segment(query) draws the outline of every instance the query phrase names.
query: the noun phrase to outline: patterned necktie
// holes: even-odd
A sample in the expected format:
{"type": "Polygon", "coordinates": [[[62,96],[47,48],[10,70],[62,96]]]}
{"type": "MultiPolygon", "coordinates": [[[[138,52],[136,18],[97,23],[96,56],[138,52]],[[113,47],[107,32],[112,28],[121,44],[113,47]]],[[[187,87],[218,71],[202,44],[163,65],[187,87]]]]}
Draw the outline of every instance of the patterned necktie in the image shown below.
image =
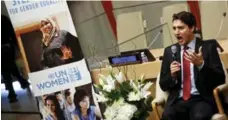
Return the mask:
{"type": "MultiPolygon", "coordinates": [[[[191,94],[190,95],[191,91],[191,78],[190,65],[190,61],[189,61],[186,59],[185,58],[183,53],[183,98],[184,100],[188,100],[190,98],[191,94]]],[[[188,54],[187,51],[188,47],[185,47],[184,49],[184,53],[188,54]]]]}

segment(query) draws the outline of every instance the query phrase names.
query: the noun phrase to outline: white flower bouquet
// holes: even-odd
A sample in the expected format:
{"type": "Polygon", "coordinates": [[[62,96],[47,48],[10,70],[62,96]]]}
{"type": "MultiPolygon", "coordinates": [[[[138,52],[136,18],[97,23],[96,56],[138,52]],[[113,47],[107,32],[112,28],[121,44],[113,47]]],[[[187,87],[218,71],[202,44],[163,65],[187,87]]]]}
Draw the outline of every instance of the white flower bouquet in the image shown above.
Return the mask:
{"type": "Polygon", "coordinates": [[[104,111],[104,116],[106,120],[145,120],[149,115],[149,111],[152,111],[151,103],[152,99],[149,89],[153,83],[145,80],[143,74],[140,79],[132,80],[126,80],[126,78],[123,74],[122,72],[115,74],[112,72],[112,68],[110,68],[110,72],[108,76],[105,76],[101,74],[99,76],[99,84],[95,84],[95,88],[97,88],[99,92],[96,95],[98,102],[104,103],[106,106],[105,113],[104,111]]]}

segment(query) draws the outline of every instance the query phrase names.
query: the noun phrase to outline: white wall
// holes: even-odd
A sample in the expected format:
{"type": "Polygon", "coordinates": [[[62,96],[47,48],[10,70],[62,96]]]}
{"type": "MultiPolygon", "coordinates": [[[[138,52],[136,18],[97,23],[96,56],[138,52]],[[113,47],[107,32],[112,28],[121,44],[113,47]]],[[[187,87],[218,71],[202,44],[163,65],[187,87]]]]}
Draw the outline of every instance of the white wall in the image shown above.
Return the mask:
{"type": "MultiPolygon", "coordinates": [[[[91,51],[88,50],[88,47],[93,45],[96,46],[98,51],[104,51],[96,54],[99,56],[107,57],[119,53],[119,51],[115,49],[106,49],[113,47],[117,42],[112,32],[111,27],[106,16],[102,5],[100,1],[68,1],[69,8],[78,34],[84,53],[87,58],[90,58],[92,55],[91,51]]],[[[156,1],[154,2],[150,1],[144,2],[146,1],[112,1],[113,5],[113,10],[115,17],[123,13],[133,12],[137,12],[141,11],[143,15],[144,20],[147,20],[147,26],[146,30],[150,30],[155,27],[161,25],[162,8],[168,5],[172,5],[178,3],[187,3],[185,2],[166,2],[156,1]]],[[[159,28],[147,33],[146,35],[147,41],[148,46],[154,38],[163,27],[159,27],[159,28]]],[[[163,35],[160,35],[156,41],[151,48],[159,48],[163,47],[163,35]]]]}
{"type": "Polygon", "coordinates": [[[218,32],[220,27],[221,21],[224,20],[223,23],[221,31],[218,37],[217,36],[217,40],[223,40],[228,39],[228,1],[202,1],[200,2],[201,18],[202,28],[203,38],[205,39],[209,39],[216,38],[218,32]],[[223,13],[226,12],[226,17],[223,16],[223,13]]]}
{"type": "Polygon", "coordinates": [[[108,50],[105,48],[110,48],[114,46],[116,44],[116,40],[112,32],[112,30],[107,18],[105,14],[104,15],[104,10],[100,1],[69,1],[68,3],[71,14],[75,27],[77,31],[80,42],[82,46],[82,48],[86,58],[89,58],[93,56],[93,52],[95,51],[96,56],[107,58],[107,56],[112,55],[116,53],[118,53],[118,51],[113,50],[115,49],[108,50]],[[94,46],[95,46],[95,50],[91,51],[87,48],[94,46]]]}
{"type": "Polygon", "coordinates": [[[172,19],[173,14],[178,13],[181,11],[189,11],[188,6],[188,4],[186,3],[180,3],[176,4],[170,5],[163,7],[163,15],[162,13],[163,21],[168,24],[167,25],[163,27],[163,47],[166,47],[171,45],[172,44],[177,42],[177,40],[175,36],[172,31],[173,27],[172,22],[173,17],[172,19]]]}
{"type": "MultiPolygon", "coordinates": [[[[115,16],[119,16],[117,15],[124,13],[141,11],[143,15],[144,20],[148,21],[147,22],[147,26],[146,31],[150,30],[162,24],[161,19],[161,18],[163,14],[162,9],[163,11],[163,7],[170,5],[181,3],[187,3],[185,2],[181,2],[175,1],[169,2],[171,1],[113,1],[114,12],[115,16]]],[[[159,28],[147,33],[146,35],[147,41],[148,46],[154,38],[159,32],[164,27],[159,27],[159,28]]],[[[151,46],[152,49],[157,48],[162,48],[163,46],[163,34],[161,34],[157,39],[155,43],[151,46]]],[[[169,41],[172,39],[170,38],[166,40],[169,41]]]]}

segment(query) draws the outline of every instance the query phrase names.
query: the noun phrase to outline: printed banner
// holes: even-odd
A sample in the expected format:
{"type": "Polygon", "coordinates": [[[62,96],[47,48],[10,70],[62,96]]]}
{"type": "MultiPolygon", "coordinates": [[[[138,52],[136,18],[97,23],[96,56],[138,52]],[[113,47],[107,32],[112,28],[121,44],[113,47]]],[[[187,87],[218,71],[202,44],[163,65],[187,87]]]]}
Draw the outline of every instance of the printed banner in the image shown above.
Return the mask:
{"type": "Polygon", "coordinates": [[[32,88],[35,95],[36,96],[40,96],[45,94],[49,94],[58,91],[74,87],[76,87],[87,84],[91,83],[91,79],[90,74],[86,66],[85,60],[83,58],[83,60],[76,62],[60,66],[44,70],[38,72],[34,72],[29,74],[29,78],[31,79],[32,83],[32,88]]]}
{"type": "Polygon", "coordinates": [[[101,114],[96,101],[94,98],[94,92],[90,75],[81,48],[66,1],[60,0],[41,0],[37,1],[33,0],[14,0],[10,1],[5,1],[8,12],[16,33],[21,54],[25,64],[25,68],[31,82],[33,94],[39,99],[39,108],[44,120],[94,120],[97,118],[101,118],[101,114]],[[85,112],[82,115],[81,111],[85,112]]]}

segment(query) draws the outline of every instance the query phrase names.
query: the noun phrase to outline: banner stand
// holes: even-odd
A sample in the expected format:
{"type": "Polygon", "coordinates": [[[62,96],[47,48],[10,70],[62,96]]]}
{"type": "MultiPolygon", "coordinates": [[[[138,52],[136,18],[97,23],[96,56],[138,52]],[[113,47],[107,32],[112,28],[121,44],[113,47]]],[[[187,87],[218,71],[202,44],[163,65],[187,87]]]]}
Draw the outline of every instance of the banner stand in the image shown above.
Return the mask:
{"type": "Polygon", "coordinates": [[[78,104],[85,100],[90,107],[86,107],[88,111],[93,110],[95,112],[88,113],[91,118],[89,119],[102,118],[99,114],[94,114],[100,112],[99,106],[94,95],[94,90],[90,73],[85,59],[84,58],[74,25],[72,20],[66,0],[47,0],[37,1],[31,0],[25,1],[23,0],[5,1],[5,3],[14,28],[24,63],[26,72],[31,83],[33,93],[36,98],[37,105],[40,112],[21,112],[13,111],[10,113],[33,114],[40,114],[42,119],[50,119],[71,120],[76,117],[81,118],[80,108],[84,106],[78,104]]]}

